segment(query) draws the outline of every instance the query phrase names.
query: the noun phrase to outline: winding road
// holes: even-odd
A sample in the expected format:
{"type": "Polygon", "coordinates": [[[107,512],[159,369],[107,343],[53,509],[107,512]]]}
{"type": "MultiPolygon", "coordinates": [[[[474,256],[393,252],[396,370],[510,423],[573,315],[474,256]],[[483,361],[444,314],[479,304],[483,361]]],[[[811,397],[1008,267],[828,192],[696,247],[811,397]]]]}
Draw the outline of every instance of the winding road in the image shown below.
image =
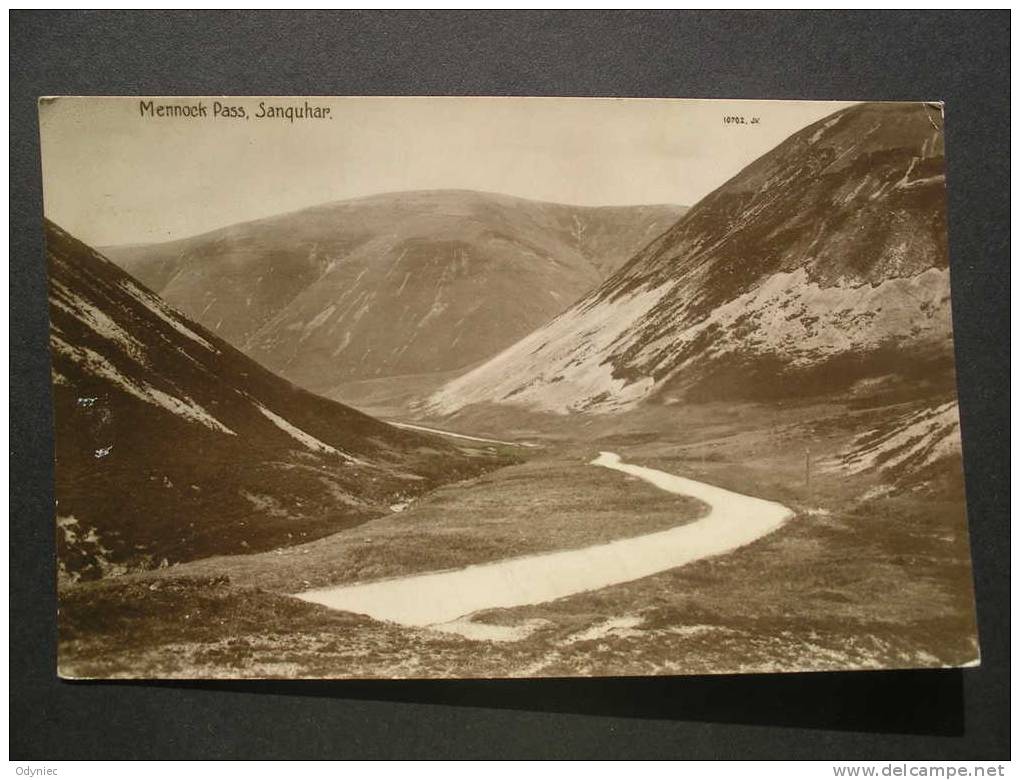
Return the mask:
{"type": "Polygon", "coordinates": [[[455,438],[486,443],[497,444],[519,447],[533,448],[537,445],[526,442],[512,442],[457,433],[414,424],[397,422],[390,420],[386,420],[388,424],[398,428],[425,432],[455,438]]]}
{"type": "Polygon", "coordinates": [[[699,519],[670,529],[583,548],[519,557],[459,569],[321,589],[295,594],[299,599],[410,626],[438,626],[481,610],[542,603],[579,593],[635,580],[742,547],[779,528],[793,516],[793,511],[781,504],[741,494],[651,468],[624,463],[616,453],[602,452],[591,464],[633,475],[671,493],[693,497],[707,504],[710,511],[699,519]]]}

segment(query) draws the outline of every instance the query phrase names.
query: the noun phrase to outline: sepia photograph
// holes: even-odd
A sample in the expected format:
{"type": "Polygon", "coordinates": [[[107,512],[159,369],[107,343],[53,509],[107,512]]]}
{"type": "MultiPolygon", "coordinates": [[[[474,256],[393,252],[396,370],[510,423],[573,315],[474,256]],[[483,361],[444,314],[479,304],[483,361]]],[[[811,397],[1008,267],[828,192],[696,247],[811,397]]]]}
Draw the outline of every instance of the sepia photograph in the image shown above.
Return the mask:
{"type": "Polygon", "coordinates": [[[470,678],[685,675],[971,667],[980,664],[962,462],[951,306],[944,126],[953,117],[942,103],[487,97],[134,97],[41,97],[39,107],[54,420],[57,671],[65,679],[470,678]]]}

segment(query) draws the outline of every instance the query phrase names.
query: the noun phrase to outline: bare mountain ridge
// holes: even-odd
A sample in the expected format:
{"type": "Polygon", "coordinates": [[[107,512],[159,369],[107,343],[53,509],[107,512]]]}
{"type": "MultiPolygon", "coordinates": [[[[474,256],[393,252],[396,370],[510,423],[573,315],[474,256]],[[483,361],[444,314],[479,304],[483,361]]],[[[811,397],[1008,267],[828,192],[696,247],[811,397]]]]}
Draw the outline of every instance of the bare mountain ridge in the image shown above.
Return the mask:
{"type": "Polygon", "coordinates": [[[847,108],[795,134],[706,197],[594,291],[543,328],[430,396],[430,411],[447,415],[472,404],[496,402],[561,413],[575,411],[608,412],[648,401],[781,398],[837,393],[905,378],[942,389],[953,387],[943,144],[939,108],[916,103],[870,104],[847,108]]]}
{"type": "Polygon", "coordinates": [[[51,342],[54,386],[58,547],[60,570],[68,579],[91,578],[212,555],[252,552],[307,541],[389,512],[390,503],[497,465],[496,458],[452,446],[445,441],[394,428],[354,410],[308,393],[272,374],[205,329],[180,315],[108,260],[47,221],[46,238],[50,278],[51,342]]]}
{"type": "Polygon", "coordinates": [[[449,371],[484,360],[541,325],[596,286],[641,248],[674,223],[683,208],[670,206],[576,207],[471,191],[422,191],[387,194],[330,204],[223,229],[184,240],[161,244],[107,248],[109,256],[179,309],[271,369],[309,389],[328,394],[343,382],[376,377],[449,371]]]}

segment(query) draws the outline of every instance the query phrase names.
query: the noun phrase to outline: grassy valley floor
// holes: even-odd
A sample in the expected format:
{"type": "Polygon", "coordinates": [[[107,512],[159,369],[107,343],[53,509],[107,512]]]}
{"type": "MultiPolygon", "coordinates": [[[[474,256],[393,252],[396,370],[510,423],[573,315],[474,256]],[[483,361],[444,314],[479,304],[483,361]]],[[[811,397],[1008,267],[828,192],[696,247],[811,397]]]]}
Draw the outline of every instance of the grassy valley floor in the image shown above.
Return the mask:
{"type": "Polygon", "coordinates": [[[976,660],[969,557],[961,478],[890,495],[873,475],[848,476],[822,467],[854,437],[901,410],[812,406],[784,407],[714,405],[681,409],[661,407],[612,418],[560,418],[472,431],[510,437],[523,432],[543,444],[526,462],[439,489],[389,515],[315,542],[256,554],[207,559],[152,572],[68,587],[60,592],[60,673],[74,677],[409,677],[688,673],[961,665],[976,660]],[[587,465],[600,450],[616,451],[626,460],[786,504],[797,515],[781,529],[741,549],[635,581],[532,606],[476,613],[471,621],[511,628],[514,641],[477,641],[428,629],[411,629],[305,603],[286,595],[317,587],[447,569],[535,553],[591,545],[696,521],[706,507],[619,473],[587,465]]]}

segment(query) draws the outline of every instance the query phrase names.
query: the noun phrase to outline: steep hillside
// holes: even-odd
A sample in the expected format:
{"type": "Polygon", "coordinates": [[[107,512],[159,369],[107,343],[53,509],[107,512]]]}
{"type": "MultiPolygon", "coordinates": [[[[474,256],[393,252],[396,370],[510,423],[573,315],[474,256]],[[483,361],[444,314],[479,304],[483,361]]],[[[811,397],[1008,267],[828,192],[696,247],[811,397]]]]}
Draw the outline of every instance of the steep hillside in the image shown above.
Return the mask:
{"type": "Polygon", "coordinates": [[[374,377],[429,373],[456,369],[486,359],[544,323],[599,284],[637,251],[673,224],[683,209],[669,206],[582,208],[469,191],[425,191],[387,194],[337,203],[227,228],[169,244],[108,248],[109,256],[185,313],[268,367],[307,388],[328,393],[339,383],[374,377]]]}
{"type": "Polygon", "coordinates": [[[252,552],[310,540],[384,513],[402,498],[494,466],[496,458],[393,427],[292,386],[181,315],[96,252],[47,221],[56,452],[57,539],[60,570],[69,579],[90,578],[217,554],[252,552]]]}
{"type": "Polygon", "coordinates": [[[698,203],[677,223],[582,301],[492,360],[446,385],[429,399],[432,412],[445,415],[476,403],[510,403],[548,411],[611,411],[649,400],[763,399],[838,393],[873,380],[918,382],[940,391],[954,387],[945,209],[944,151],[939,108],[918,103],[871,103],[847,108],[793,135],[698,203]]]}
{"type": "Polygon", "coordinates": [[[847,475],[869,472],[878,475],[885,481],[889,492],[906,489],[921,489],[936,490],[960,487],[961,471],[960,467],[961,443],[958,405],[954,400],[931,406],[924,405],[898,414],[880,425],[857,436],[846,450],[822,465],[825,471],[847,475]]]}

